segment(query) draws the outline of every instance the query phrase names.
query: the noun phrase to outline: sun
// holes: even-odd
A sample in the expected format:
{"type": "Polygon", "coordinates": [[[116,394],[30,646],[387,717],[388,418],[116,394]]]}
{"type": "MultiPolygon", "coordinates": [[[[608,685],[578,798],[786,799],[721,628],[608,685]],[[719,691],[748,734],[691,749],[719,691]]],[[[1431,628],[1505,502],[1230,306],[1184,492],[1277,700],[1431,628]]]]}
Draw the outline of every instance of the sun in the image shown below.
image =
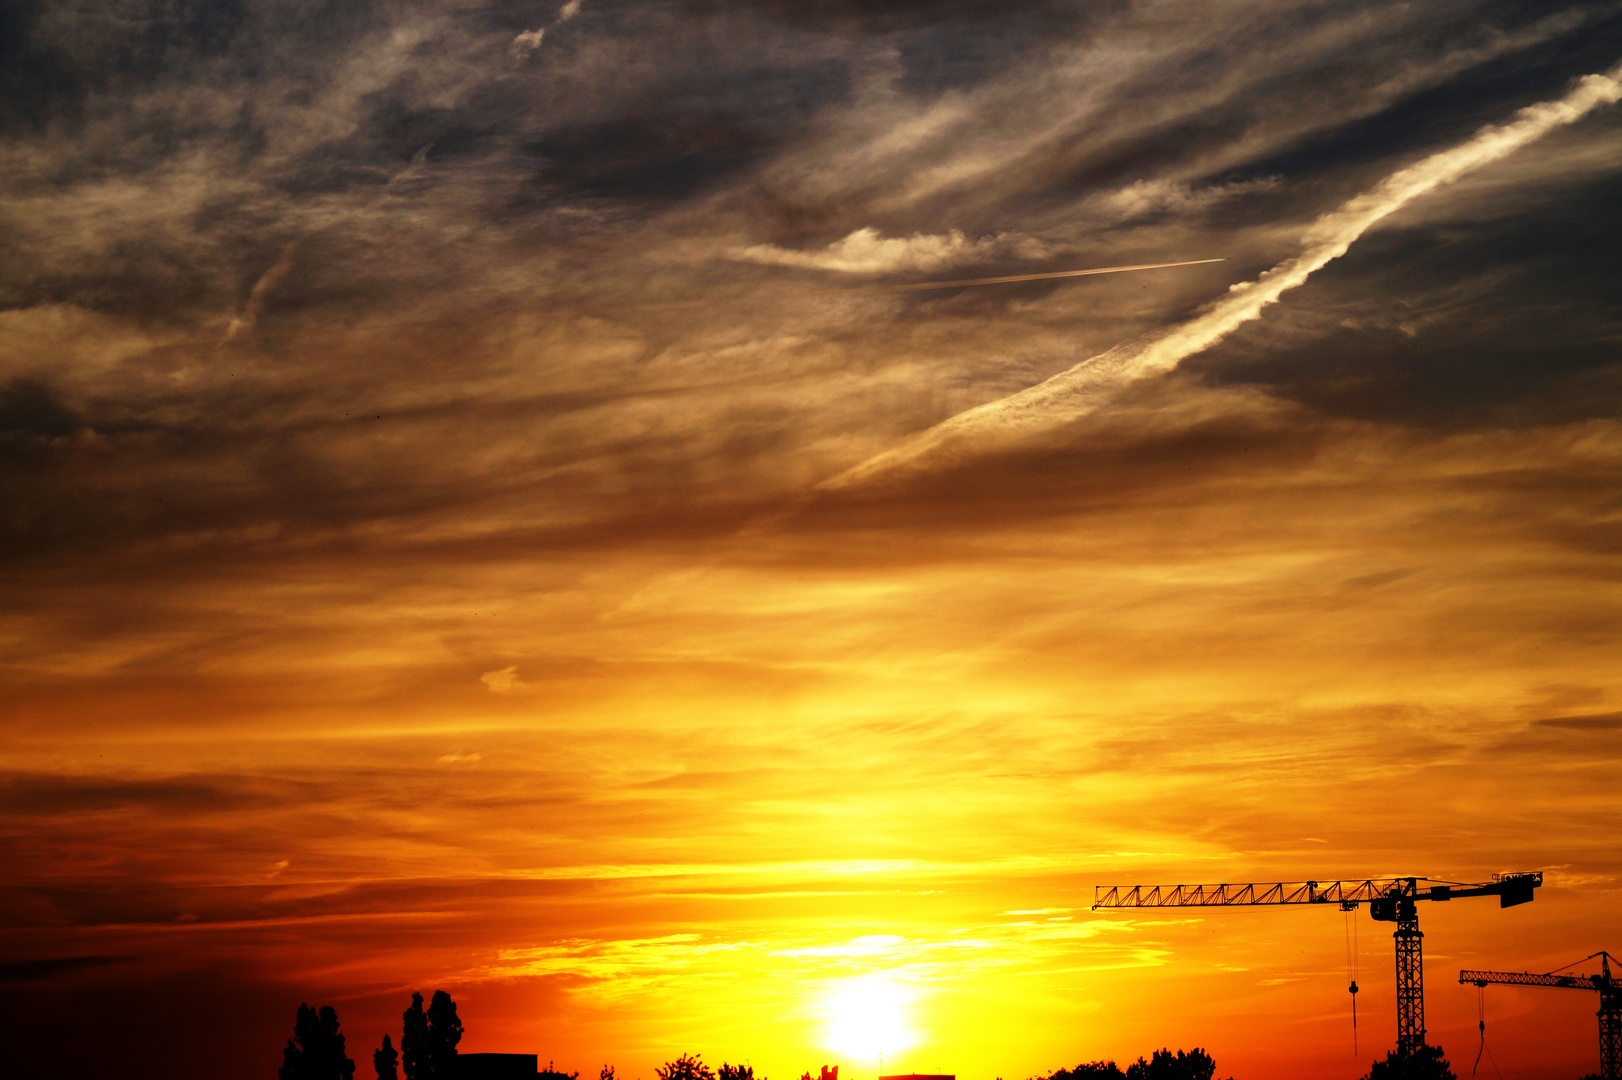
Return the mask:
{"type": "Polygon", "coordinates": [[[909,1021],[909,1011],[912,995],[906,988],[883,976],[869,975],[846,980],[833,984],[824,1003],[828,1022],[825,1042],[827,1047],[854,1060],[876,1059],[881,1055],[889,1055],[912,1046],[915,1042],[909,1021]]]}

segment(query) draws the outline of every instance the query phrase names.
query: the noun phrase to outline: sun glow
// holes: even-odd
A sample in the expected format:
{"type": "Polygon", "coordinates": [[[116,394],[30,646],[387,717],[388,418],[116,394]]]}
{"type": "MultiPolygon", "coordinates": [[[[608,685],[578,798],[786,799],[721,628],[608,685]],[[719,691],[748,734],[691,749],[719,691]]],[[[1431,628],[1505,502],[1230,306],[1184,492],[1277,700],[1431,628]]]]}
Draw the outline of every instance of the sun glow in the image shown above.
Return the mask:
{"type": "Polygon", "coordinates": [[[909,1011],[912,995],[907,989],[882,976],[864,976],[834,983],[824,1005],[828,1020],[826,1046],[855,1060],[877,1059],[880,1054],[891,1054],[914,1046],[915,1040],[910,1024],[909,1011]]]}

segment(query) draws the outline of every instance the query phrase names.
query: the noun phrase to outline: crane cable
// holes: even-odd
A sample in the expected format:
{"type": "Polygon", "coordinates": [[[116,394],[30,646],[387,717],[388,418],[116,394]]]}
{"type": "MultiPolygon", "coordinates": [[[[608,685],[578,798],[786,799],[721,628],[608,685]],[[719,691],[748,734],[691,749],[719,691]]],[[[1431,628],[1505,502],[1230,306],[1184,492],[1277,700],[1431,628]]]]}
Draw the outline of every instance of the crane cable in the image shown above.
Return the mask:
{"type": "Polygon", "coordinates": [[[1591,959],[1604,955],[1609,955],[1602,951],[1558,967],[1547,973],[1551,975],[1556,974],[1591,959]]]}
{"type": "Polygon", "coordinates": [[[1350,976],[1349,992],[1351,996],[1354,1057],[1358,1056],[1356,1001],[1356,995],[1359,989],[1356,981],[1358,953],[1356,942],[1355,907],[1349,910],[1342,910],[1345,915],[1347,948],[1347,965],[1350,976]]]}
{"type": "Polygon", "coordinates": [[[1478,1030],[1480,1034],[1480,1044],[1476,1061],[1472,1069],[1472,1075],[1475,1075],[1484,1051],[1497,1076],[1502,1080],[1502,1075],[1490,1050],[1486,1047],[1485,1040],[1484,1004],[1485,984],[1478,984],[1478,1030]]]}

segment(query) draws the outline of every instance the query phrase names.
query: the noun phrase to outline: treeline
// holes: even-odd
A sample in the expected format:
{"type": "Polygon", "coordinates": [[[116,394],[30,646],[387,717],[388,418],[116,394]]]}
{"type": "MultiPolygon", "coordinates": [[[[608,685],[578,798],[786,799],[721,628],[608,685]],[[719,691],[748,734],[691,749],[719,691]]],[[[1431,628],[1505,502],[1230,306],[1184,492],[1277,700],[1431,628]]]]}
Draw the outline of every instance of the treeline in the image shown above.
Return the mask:
{"type": "MultiPolygon", "coordinates": [[[[411,1003],[402,1016],[402,1031],[398,1051],[387,1033],[380,1047],[371,1055],[377,1080],[399,1080],[403,1068],[405,1080],[454,1080],[457,1074],[455,1058],[464,1031],[453,1000],[445,991],[436,991],[425,1010],[421,993],[413,993],[411,1003]]],[[[344,1035],[340,1031],[336,1011],[329,1005],[318,1010],[302,1003],[297,1010],[294,1035],[283,1050],[283,1064],[278,1073],[279,1080],[352,1080],[357,1066],[347,1055],[344,1035]]]]}
{"type": "MultiPolygon", "coordinates": [[[[404,1011],[398,1049],[387,1033],[371,1059],[377,1080],[402,1080],[458,1080],[457,1049],[464,1033],[454,1000],[445,991],[436,991],[425,1009],[421,993],[412,993],[410,1006],[404,1011]]],[[[301,1003],[296,1014],[294,1034],[285,1047],[278,1080],[353,1080],[357,1065],[347,1054],[336,1011],[329,1005],[316,1009],[301,1003]]],[[[1113,1061],[1095,1061],[1060,1069],[1030,1080],[1215,1080],[1215,1060],[1198,1046],[1191,1051],[1161,1049],[1128,1065],[1124,1071],[1113,1061]]],[[[1424,1046],[1405,1059],[1393,1052],[1374,1064],[1361,1080],[1458,1080],[1440,1047],[1424,1046]]],[[[654,1069],[659,1080],[757,1080],[751,1066],[722,1063],[717,1070],[704,1063],[700,1054],[684,1054],[654,1069]]],[[[578,1080],[580,1074],[559,1072],[549,1063],[536,1080],[578,1080]]],[[[604,1064],[597,1080],[616,1080],[614,1067],[604,1064]]],[[[822,1080],[837,1078],[837,1069],[823,1068],[822,1080]]],[[[815,1080],[808,1071],[799,1080],[815,1080]]]]}
{"type": "MultiPolygon", "coordinates": [[[[377,1080],[410,1080],[458,1080],[457,1049],[464,1033],[454,1000],[445,991],[436,991],[425,1010],[421,993],[412,993],[411,1004],[402,1015],[402,1032],[397,1050],[389,1034],[384,1035],[380,1046],[371,1056],[377,1080]]],[[[348,1057],[337,1014],[330,1005],[316,1009],[307,1004],[298,1005],[293,1036],[285,1046],[278,1080],[353,1080],[357,1063],[348,1057]]],[[[701,1055],[685,1054],[654,1069],[659,1080],[756,1080],[752,1066],[722,1063],[718,1071],[704,1063],[701,1055]]],[[[537,1074],[537,1080],[578,1080],[579,1072],[562,1073],[551,1062],[537,1074]]],[[[614,1066],[604,1064],[597,1080],[616,1080],[614,1066]]],[[[809,1073],[800,1080],[811,1080],[809,1073]]]]}
{"type": "Polygon", "coordinates": [[[1166,1048],[1154,1051],[1148,1060],[1141,1057],[1123,1072],[1113,1060],[1079,1064],[1071,1069],[1059,1069],[1045,1077],[1033,1077],[1032,1080],[1214,1080],[1215,1060],[1201,1048],[1186,1052],[1180,1049],[1174,1053],[1166,1048]]]}
{"type": "MultiPolygon", "coordinates": [[[[1158,1050],[1147,1060],[1141,1057],[1123,1072],[1113,1061],[1097,1061],[1077,1065],[1071,1069],[1058,1069],[1044,1077],[1034,1077],[1030,1080],[1213,1080],[1216,1062],[1202,1049],[1196,1048],[1191,1052],[1158,1050]]],[[[1383,1061],[1377,1060],[1361,1080],[1458,1080],[1440,1047],[1425,1045],[1404,1059],[1392,1050],[1383,1061]]],[[[1596,1075],[1582,1080],[1601,1080],[1596,1075]]]]}

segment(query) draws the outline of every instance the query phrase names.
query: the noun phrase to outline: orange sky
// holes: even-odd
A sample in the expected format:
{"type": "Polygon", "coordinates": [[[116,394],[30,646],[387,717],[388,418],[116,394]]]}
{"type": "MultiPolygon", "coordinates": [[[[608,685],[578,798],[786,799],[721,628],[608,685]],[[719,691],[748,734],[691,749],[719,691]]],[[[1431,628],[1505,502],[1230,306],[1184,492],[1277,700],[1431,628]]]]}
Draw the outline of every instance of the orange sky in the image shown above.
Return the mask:
{"type": "MultiPolygon", "coordinates": [[[[1478,997],[1459,967],[1542,971],[1619,943],[1618,774],[1622,753],[1618,236],[1619,114],[1603,102],[1397,206],[1279,300],[1161,366],[1131,366],[1306,250],[1347,203],[1617,63],[1622,23],[1606,4],[1441,3],[1433,13],[1236,2],[1222,19],[1180,5],[1038,5],[1012,16],[973,4],[586,4],[575,11],[399,5],[280,24],[263,12],[177,23],[172,49],[92,79],[120,39],[96,10],[38,15],[27,47],[73,76],[25,94],[3,137],[11,251],[0,265],[0,842],[5,871],[0,992],[72,1077],[121,1059],[132,1075],[271,1075],[300,1000],[336,1006],[361,1076],[414,990],[453,993],[473,1051],[532,1052],[591,1078],[605,1061],[633,1080],[686,1050],[784,1080],[821,1065],[1021,1080],[1082,1061],[1202,1045],[1239,1080],[1360,1076],[1395,1040],[1390,926],[1328,909],[1090,911],[1095,885],[1417,876],[1457,881],[1542,869],[1537,902],[1501,912],[1491,899],[1423,906],[1429,1030],[1462,1075],[1477,1057],[1478,997]],[[868,286],[1222,256],[1226,263],[914,294],[868,286]],[[1126,342],[1124,367],[1025,407],[996,404],[1126,342]],[[178,1051],[160,1034],[181,1017],[198,1032],[178,1051]],[[1347,981],[1361,985],[1355,1054],[1347,981]]],[[[1489,1063],[1513,1080],[1574,1077],[1597,1068],[1593,995],[1495,987],[1485,993],[1489,1063]]]]}

